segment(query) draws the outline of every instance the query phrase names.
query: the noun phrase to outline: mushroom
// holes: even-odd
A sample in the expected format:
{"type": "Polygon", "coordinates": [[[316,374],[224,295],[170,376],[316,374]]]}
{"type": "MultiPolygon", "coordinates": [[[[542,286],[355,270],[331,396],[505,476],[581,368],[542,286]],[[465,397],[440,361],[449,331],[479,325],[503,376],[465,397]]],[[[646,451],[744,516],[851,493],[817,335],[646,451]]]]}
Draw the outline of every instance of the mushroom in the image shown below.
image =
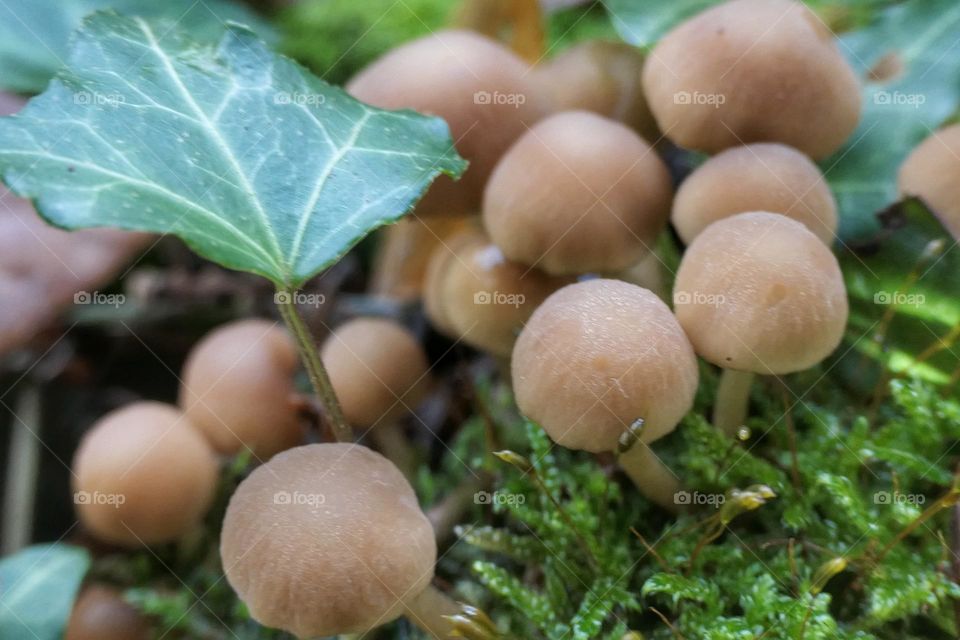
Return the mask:
{"type": "Polygon", "coordinates": [[[213,501],[218,475],[218,467],[214,453],[203,437],[176,407],[155,402],[138,402],[112,412],[101,418],[84,437],[75,455],[73,466],[74,499],[80,520],[93,535],[107,542],[129,547],[167,543],[182,537],[197,526],[213,501]]]}
{"type": "Polygon", "coordinates": [[[823,360],[836,349],[842,338],[848,315],[848,303],[842,274],[834,254],[803,224],[776,213],[748,212],[723,219],[707,227],[686,250],[677,274],[674,296],[677,317],[699,356],[724,369],[714,411],[715,426],[730,434],[743,425],[751,382],[755,373],[779,375],[804,370],[823,360]]]}
{"type": "Polygon", "coordinates": [[[444,176],[437,179],[417,208],[417,213],[452,215],[476,213],[480,205],[483,189],[496,162],[514,140],[544,115],[543,107],[528,78],[529,65],[497,42],[473,32],[461,30],[446,30],[403,44],[372,63],[348,83],[347,90],[359,100],[384,109],[408,108],[444,118],[449,125],[458,151],[471,165],[458,183],[444,176]]]}
{"type": "Polygon", "coordinates": [[[138,610],[124,600],[121,593],[114,588],[101,584],[91,584],[83,589],[74,605],[63,640],[149,640],[152,636],[148,622],[138,610]]]}
{"type": "Polygon", "coordinates": [[[454,338],[503,358],[509,357],[519,332],[536,307],[553,292],[571,279],[548,275],[534,268],[530,268],[508,261],[499,249],[479,230],[467,230],[452,238],[448,245],[439,247],[433,253],[428,270],[428,286],[425,292],[425,306],[428,316],[438,329],[454,338]]]}
{"type": "Polygon", "coordinates": [[[929,207],[955,239],[960,239],[960,124],[947,127],[933,133],[914,149],[902,165],[899,172],[899,188],[902,195],[919,197],[929,207]]]}
{"type": "Polygon", "coordinates": [[[572,111],[554,115],[537,124],[514,144],[494,170],[484,196],[483,222],[492,239],[508,259],[556,275],[615,272],[630,267],[649,252],[668,217],[672,191],[669,171],[649,145],[625,125],[586,111],[572,111]]]}
{"type": "Polygon", "coordinates": [[[604,279],[593,279],[566,286],[549,297],[534,313],[520,335],[513,352],[512,367],[513,388],[520,411],[543,428],[554,441],[567,448],[598,452],[618,450],[622,438],[634,434],[633,426],[642,420],[639,439],[619,461],[641,491],[659,504],[674,509],[673,496],[679,485],[674,475],[649,451],[648,444],[670,433],[691,408],[698,382],[698,367],[692,346],[666,304],[652,292],[626,282],[604,279]]]}
{"type": "Polygon", "coordinates": [[[858,78],[839,51],[831,31],[808,7],[792,0],[732,0],[706,10],[674,28],[653,49],[643,70],[643,83],[650,107],[662,131],[678,145],[711,153],[742,144],[765,141],[786,143],[819,160],[837,150],[856,128],[860,116],[861,100],[858,78]]]}
{"type": "Polygon", "coordinates": [[[767,211],[784,215],[803,223],[828,246],[832,244],[838,225],[836,202],[821,172],[809,158],[791,147],[774,143],[759,143],[728,149],[709,159],[692,173],[681,185],[674,201],[671,220],[682,240],[688,244],[711,223],[734,214],[753,211],[767,211]]]}
{"type": "Polygon", "coordinates": [[[435,636],[446,637],[452,625],[440,616],[457,611],[454,605],[431,586],[437,553],[433,529],[419,507],[413,489],[399,470],[382,456],[361,445],[346,443],[304,445],[278,454],[243,481],[230,500],[223,523],[220,552],[227,579],[256,621],[266,626],[283,629],[301,638],[325,637],[351,633],[363,633],[403,615],[435,636]]]}
{"type": "Polygon", "coordinates": [[[600,40],[590,40],[573,45],[550,60],[534,67],[531,77],[552,112],[575,110],[590,111],[623,123],[636,131],[646,140],[657,141],[661,136],[642,89],[641,76],[645,58],[642,51],[626,43],[600,40]]]}
{"type": "Polygon", "coordinates": [[[183,368],[179,402],[191,424],[198,428],[219,453],[234,454],[242,450],[250,450],[257,459],[267,459],[275,453],[301,443],[304,433],[294,397],[296,392],[294,380],[299,361],[295,345],[284,329],[274,322],[262,319],[249,319],[233,322],[219,327],[207,335],[192,349],[183,368]]]}
{"type": "Polygon", "coordinates": [[[321,357],[346,419],[353,427],[368,430],[383,452],[389,457],[406,473],[412,474],[416,467],[416,456],[396,422],[399,417],[415,408],[424,398],[430,386],[429,366],[426,354],[414,335],[397,322],[384,318],[363,317],[350,320],[337,328],[325,341],[321,349],[321,357]]]}

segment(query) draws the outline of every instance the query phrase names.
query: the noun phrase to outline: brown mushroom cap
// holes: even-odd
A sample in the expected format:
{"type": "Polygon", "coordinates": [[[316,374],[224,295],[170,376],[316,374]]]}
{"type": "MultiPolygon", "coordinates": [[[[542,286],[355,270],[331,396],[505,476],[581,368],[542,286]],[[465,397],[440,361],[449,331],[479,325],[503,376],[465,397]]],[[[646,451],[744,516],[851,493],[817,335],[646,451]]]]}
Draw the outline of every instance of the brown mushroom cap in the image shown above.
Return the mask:
{"type": "Polygon", "coordinates": [[[625,125],[582,110],[556,114],[535,125],[507,152],[492,174],[484,196],[483,219],[486,229],[508,259],[557,275],[618,271],[635,264],[651,249],[668,216],[672,189],[669,171],[649,145],[625,125]]]}
{"type": "Polygon", "coordinates": [[[762,212],[740,214],[718,221],[702,232],[687,249],[677,275],[674,293],[677,318],[700,356],[720,367],[763,374],[783,374],[805,369],[821,361],[835,350],[843,336],[848,314],[846,289],[837,260],[829,249],[801,223],[778,214],[762,212]]]}
{"type": "Polygon", "coordinates": [[[304,435],[297,409],[291,399],[295,391],[294,377],[298,364],[296,347],[284,329],[273,322],[261,319],[247,319],[223,325],[205,336],[192,350],[183,368],[179,402],[190,422],[200,430],[216,450],[225,454],[234,454],[249,447],[258,458],[265,459],[280,451],[300,444],[304,435]]]}
{"type": "Polygon", "coordinates": [[[481,231],[471,230],[458,235],[446,246],[436,249],[431,259],[431,286],[425,291],[425,307],[432,322],[442,331],[475,347],[500,356],[509,357],[518,334],[534,310],[555,290],[568,283],[571,279],[553,276],[506,260],[501,251],[481,231]]]}
{"type": "Polygon", "coordinates": [[[655,47],[644,68],[643,82],[647,98],[661,130],[678,145],[713,153],[732,146],[761,141],[780,142],[794,147],[815,158],[823,158],[839,148],[855,129],[859,119],[861,102],[858,79],[839,51],[832,33],[805,5],[791,0],[732,0],[694,16],[671,31],[655,47]]]}
{"type": "Polygon", "coordinates": [[[836,202],[821,172],[809,158],[793,148],[773,143],[759,143],[726,150],[708,160],[691,174],[681,185],[674,201],[671,220],[681,238],[688,244],[704,229],[715,221],[738,213],[764,211],[781,214],[803,223],[828,246],[833,242],[838,224],[836,202]]]}
{"type": "Polygon", "coordinates": [[[551,59],[535,67],[530,77],[546,100],[551,112],[574,110],[590,111],[623,123],[635,130],[647,141],[657,141],[661,136],[646,100],[641,82],[644,54],[637,48],[622,42],[592,40],[575,44],[551,59]]]}
{"type": "Polygon", "coordinates": [[[496,162],[513,141],[544,115],[544,108],[528,77],[529,65],[497,42],[470,31],[448,30],[438,32],[397,47],[360,72],[347,86],[348,91],[359,100],[384,109],[408,108],[444,118],[448,123],[458,151],[471,165],[458,183],[443,175],[437,179],[417,208],[419,214],[456,214],[474,213],[479,209],[483,188],[496,162]]]}
{"type": "Polygon", "coordinates": [[[129,547],[170,542],[187,533],[200,521],[212,502],[218,477],[218,467],[213,450],[176,407],[154,402],[138,402],[112,412],[101,418],[84,437],[73,461],[73,485],[78,516],[91,533],[102,540],[129,547]]]}
{"type": "Polygon", "coordinates": [[[397,618],[404,611],[404,603],[416,597],[432,580],[437,552],[433,529],[420,508],[413,490],[400,471],[384,457],[358,444],[339,443],[306,445],[285,451],[258,468],[242,482],[231,499],[224,520],[221,541],[221,556],[227,579],[256,620],[267,626],[284,629],[302,638],[363,632],[397,618]]]}
{"type": "Polygon", "coordinates": [[[596,279],[569,285],[550,296],[534,313],[521,334],[514,349],[512,363],[513,388],[519,408],[524,415],[541,425],[555,442],[569,448],[595,452],[615,450],[620,436],[640,417],[645,421],[640,440],[649,443],[670,432],[691,408],[698,381],[697,361],[690,343],[666,304],[649,290],[616,280],[596,279]]]}
{"type": "Polygon", "coordinates": [[[83,589],[74,605],[63,640],[148,640],[152,637],[148,622],[140,612],[124,600],[120,592],[108,586],[93,584],[83,589]]]}
{"type": "Polygon", "coordinates": [[[956,239],[960,239],[960,125],[953,125],[932,134],[913,150],[901,167],[899,174],[899,189],[904,196],[918,196],[935,213],[945,227],[956,239]]]}
{"type": "Polygon", "coordinates": [[[347,420],[355,427],[369,428],[388,421],[416,407],[423,398],[429,387],[429,365],[423,349],[413,334],[403,326],[391,320],[380,318],[364,317],[351,320],[340,326],[327,338],[322,347],[321,357],[347,420]]]}

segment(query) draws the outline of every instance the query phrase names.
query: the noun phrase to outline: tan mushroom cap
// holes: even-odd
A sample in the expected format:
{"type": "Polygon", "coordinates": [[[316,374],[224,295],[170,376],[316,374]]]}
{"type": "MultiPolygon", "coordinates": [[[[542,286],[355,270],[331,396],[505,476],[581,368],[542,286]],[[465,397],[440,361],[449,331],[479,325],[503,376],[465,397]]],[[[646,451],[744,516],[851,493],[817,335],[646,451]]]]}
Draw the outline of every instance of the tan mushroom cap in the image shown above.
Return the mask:
{"type": "Polygon", "coordinates": [[[384,109],[406,108],[441,117],[448,123],[458,152],[471,163],[459,183],[445,176],[438,177],[417,207],[418,213],[426,215],[453,215],[475,213],[479,210],[483,188],[495,164],[512,142],[545,114],[542,102],[529,79],[530,66],[498,42],[473,32],[460,30],[445,30],[403,44],[372,63],[348,83],[347,90],[359,100],[384,109]]]}
{"type": "Polygon", "coordinates": [[[509,357],[518,334],[535,309],[554,291],[570,282],[570,278],[556,277],[506,260],[499,248],[481,231],[470,229],[450,240],[450,244],[436,249],[431,259],[431,286],[425,291],[425,307],[431,320],[439,330],[472,346],[500,356],[509,357]]]}
{"type": "Polygon", "coordinates": [[[674,297],[677,317],[699,355],[720,367],[763,374],[784,374],[805,369],[821,361],[836,349],[842,339],[848,315],[848,302],[842,274],[834,254],[801,223],[778,214],[763,212],[737,214],[712,224],[697,237],[684,254],[676,279],[674,297]]]}
{"type": "Polygon", "coordinates": [[[187,533],[198,524],[213,500],[218,476],[218,465],[211,447],[176,407],[154,402],[138,402],[112,412],[100,419],[84,437],[75,455],[73,466],[73,487],[78,517],[91,533],[104,541],[130,547],[171,542],[187,533]]]}
{"type": "Polygon", "coordinates": [[[149,640],[152,636],[148,622],[138,610],[124,600],[121,593],[117,590],[107,586],[98,584],[91,584],[83,589],[74,605],[63,640],[149,640]]]}
{"type": "Polygon", "coordinates": [[[404,610],[404,604],[417,596],[432,580],[437,551],[433,529],[420,508],[413,490],[400,471],[387,459],[363,446],[345,443],[305,445],[280,453],[245,479],[230,500],[223,525],[220,552],[227,579],[258,623],[285,630],[305,639],[363,632],[397,618],[404,610]]]}
{"type": "Polygon", "coordinates": [[[708,160],[693,172],[681,185],[674,201],[671,220],[681,238],[688,244],[704,229],[715,221],[740,213],[755,211],[778,213],[803,223],[828,246],[833,243],[838,223],[836,201],[821,172],[809,158],[793,148],[773,143],[759,143],[726,150],[708,160]]]}
{"type": "Polygon", "coordinates": [[[733,0],[702,12],[673,29],[655,46],[644,68],[643,82],[649,104],[662,131],[680,146],[714,153],[728,147],[760,141],[780,142],[794,147],[815,158],[822,158],[837,150],[855,129],[860,117],[861,98],[858,79],[838,49],[834,35],[813,12],[799,2],[788,0],[733,0]]]}
{"type": "Polygon", "coordinates": [[[639,261],[652,248],[668,217],[673,188],[667,167],[645,141],[625,125],[585,111],[570,111],[550,116],[528,131],[505,155],[492,174],[484,196],[483,221],[490,236],[508,259],[557,275],[620,271],[639,261]]]}
{"type": "Polygon", "coordinates": [[[551,112],[574,110],[590,111],[623,123],[635,130],[645,139],[652,142],[660,139],[660,134],[643,92],[641,78],[645,54],[639,49],[622,42],[591,40],[573,45],[553,58],[534,67],[531,77],[546,100],[551,112]]]}
{"type": "Polygon", "coordinates": [[[518,339],[512,359],[513,388],[521,413],[542,426],[556,443],[569,448],[595,452],[615,450],[620,436],[639,418],[646,420],[640,437],[647,444],[670,432],[691,408],[698,382],[697,362],[690,343],[666,304],[649,290],[617,280],[597,279],[569,285],[550,296],[534,313],[518,339]]]}
{"type": "Polygon", "coordinates": [[[325,341],[321,350],[321,357],[347,420],[354,427],[367,428],[388,422],[415,408],[429,389],[429,366],[425,352],[413,334],[397,322],[383,318],[364,317],[351,320],[338,327],[325,341]]]}
{"type": "Polygon", "coordinates": [[[292,398],[295,393],[294,377],[298,366],[298,358],[295,345],[285,330],[274,322],[261,319],[247,319],[226,324],[209,333],[192,349],[183,368],[179,402],[191,423],[199,429],[219,453],[232,454],[249,449],[260,459],[266,459],[278,452],[301,443],[304,435],[300,419],[292,398]]]}
{"type": "Polygon", "coordinates": [[[960,125],[952,125],[932,134],[913,150],[901,167],[899,174],[899,189],[904,196],[916,196],[923,200],[936,215],[944,226],[956,239],[960,240],[960,125]]]}

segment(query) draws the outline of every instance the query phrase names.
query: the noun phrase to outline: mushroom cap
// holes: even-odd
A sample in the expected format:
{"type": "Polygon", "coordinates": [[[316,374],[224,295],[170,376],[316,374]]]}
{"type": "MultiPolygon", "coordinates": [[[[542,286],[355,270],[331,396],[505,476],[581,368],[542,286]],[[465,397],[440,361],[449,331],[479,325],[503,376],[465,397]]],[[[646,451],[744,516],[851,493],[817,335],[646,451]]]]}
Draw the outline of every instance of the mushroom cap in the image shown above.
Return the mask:
{"type": "Polygon", "coordinates": [[[181,537],[197,525],[212,503],[218,478],[218,465],[214,454],[206,441],[177,408],[157,402],[138,402],[109,413],[100,419],[83,438],[73,461],[73,485],[78,516],[91,533],[105,541],[128,547],[166,543],[181,537]]]}
{"type": "Polygon", "coordinates": [[[73,608],[63,640],[149,640],[152,636],[148,622],[138,610],[124,600],[120,592],[110,587],[98,584],[91,584],[82,590],[73,608]]]}
{"type": "Polygon", "coordinates": [[[534,67],[531,77],[552,112],[575,110],[590,111],[623,123],[636,131],[646,140],[655,141],[661,136],[644,95],[641,80],[644,57],[642,50],[625,43],[601,40],[590,40],[573,45],[553,58],[534,67]]]}
{"type": "Polygon", "coordinates": [[[918,196],[932,210],[955,239],[960,240],[960,125],[952,125],[933,133],[914,149],[902,165],[899,174],[899,189],[904,196],[918,196]]]}
{"type": "Polygon", "coordinates": [[[815,158],[823,158],[839,148],[855,129],[860,116],[861,96],[857,77],[836,46],[834,36],[812,11],[794,0],[732,0],[702,12],[676,27],[657,44],[644,67],[643,82],[647,98],[661,130],[678,145],[713,153],[732,146],[761,141],[780,142],[794,147],[815,158]]]}
{"type": "Polygon", "coordinates": [[[801,223],[778,214],[763,212],[737,214],[714,223],[697,236],[684,255],[675,281],[674,298],[677,317],[699,355],[720,367],[763,374],[784,374],[805,369],[821,361],[836,349],[843,336],[848,314],[848,303],[843,277],[834,254],[801,223]]]}
{"type": "Polygon", "coordinates": [[[665,165],[646,142],[625,125],[586,111],[572,111],[553,115],[537,124],[514,144],[494,170],[484,196],[483,222],[491,237],[508,259],[557,275],[618,271],[635,264],[649,251],[667,221],[672,193],[671,177],[665,165]]]}
{"type": "Polygon", "coordinates": [[[437,551],[433,529],[419,507],[414,491],[401,472],[388,459],[360,445],[345,443],[306,445],[282,452],[257,469],[241,483],[229,502],[223,525],[220,552],[227,579],[257,621],[267,626],[283,629],[303,638],[362,632],[395,619],[404,611],[404,603],[416,597],[432,580],[437,551]]]}
{"type": "Polygon", "coordinates": [[[509,357],[518,334],[535,309],[555,290],[568,283],[571,279],[553,276],[506,260],[500,249],[479,230],[468,230],[452,239],[449,245],[436,249],[431,259],[431,286],[426,290],[425,307],[431,320],[439,330],[472,346],[503,357],[509,357]]]}
{"type": "Polygon", "coordinates": [[[406,108],[441,117],[448,123],[457,150],[471,164],[458,183],[445,176],[438,178],[418,205],[417,212],[425,215],[475,213],[479,209],[484,186],[495,164],[513,141],[544,115],[542,102],[529,79],[529,65],[501,44],[477,33],[461,30],[444,30],[406,43],[394,49],[369,65],[348,83],[347,90],[359,100],[384,109],[406,108]]]}
{"type": "Polygon", "coordinates": [[[382,318],[362,317],[350,320],[339,327],[326,339],[321,350],[321,357],[346,418],[351,425],[362,428],[369,428],[391,420],[416,407],[429,389],[429,366],[425,352],[413,334],[397,322],[382,318]]]}
{"type": "Polygon", "coordinates": [[[820,170],[807,156],[790,147],[775,143],[758,143],[728,149],[709,159],[692,173],[681,185],[674,201],[671,220],[681,238],[687,245],[704,229],[715,221],[738,213],[764,211],[781,214],[803,223],[828,246],[833,243],[838,223],[836,201],[820,170]]]}
{"type": "Polygon", "coordinates": [[[295,345],[285,330],[274,322],[262,319],[246,319],[223,325],[205,336],[191,351],[183,367],[179,403],[191,423],[200,430],[216,450],[224,454],[234,454],[249,447],[258,458],[267,459],[277,452],[298,445],[305,436],[295,404],[290,400],[296,391],[294,380],[299,362],[295,345]]]}
{"type": "Polygon", "coordinates": [[[595,279],[572,284],[554,293],[536,310],[517,341],[512,358],[513,389],[521,412],[544,428],[555,442],[569,448],[595,452],[615,450],[619,438],[639,417],[645,420],[640,440],[649,443],[670,432],[691,408],[698,382],[698,370],[694,350],[667,305],[651,291],[617,280],[595,279]]]}

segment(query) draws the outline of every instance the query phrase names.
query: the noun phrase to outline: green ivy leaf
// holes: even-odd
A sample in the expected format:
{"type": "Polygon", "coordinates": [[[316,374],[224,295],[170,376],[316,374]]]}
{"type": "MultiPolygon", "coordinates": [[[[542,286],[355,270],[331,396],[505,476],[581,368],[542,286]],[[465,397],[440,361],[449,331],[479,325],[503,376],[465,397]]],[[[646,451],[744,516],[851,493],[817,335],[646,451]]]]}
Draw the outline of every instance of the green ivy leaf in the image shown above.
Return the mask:
{"type": "Polygon", "coordinates": [[[334,262],[374,228],[401,218],[439,173],[459,177],[467,164],[454,151],[445,121],[407,111],[388,112],[368,107],[315,77],[295,63],[272,52],[246,28],[231,24],[218,45],[201,44],[170,24],[100,12],[87,20],[75,36],[69,66],[17,116],[0,120],[0,171],[12,191],[35,200],[38,211],[52,223],[70,229],[105,226],[178,235],[200,254],[227,267],[257,273],[281,285],[296,287],[334,262]]]}
{"type": "Polygon", "coordinates": [[[50,640],[61,640],[70,615],[79,586],[90,565],[90,555],[83,549],[64,544],[33,546],[0,561],[0,639],[7,640],[21,639],[50,640]]]}
{"type": "Polygon", "coordinates": [[[182,28],[190,30],[198,38],[218,36],[227,20],[249,25],[264,37],[272,34],[271,27],[243,5],[232,0],[164,0],[160,3],[153,0],[4,0],[0,5],[0,66],[3,70],[0,80],[0,89],[26,94],[40,93],[65,61],[70,34],[81,24],[83,17],[98,10],[111,8],[123,14],[152,18],[162,17],[175,21],[182,28]]]}
{"type": "Polygon", "coordinates": [[[690,17],[714,5],[719,4],[721,0],[673,0],[669,2],[661,2],[654,0],[605,0],[604,5],[607,9],[614,27],[622,39],[631,44],[644,47],[652,45],[677,24],[690,17]]]}
{"type": "Polygon", "coordinates": [[[915,146],[954,113],[960,103],[960,43],[956,36],[960,28],[960,5],[953,0],[911,0],[889,7],[869,26],[843,36],[841,48],[861,77],[866,79],[882,60],[901,71],[882,81],[868,81],[864,89],[862,118],[859,127],[840,151],[822,164],[837,198],[841,216],[839,236],[847,243],[856,244],[880,230],[875,214],[897,200],[897,174],[900,164],[915,146]]]}

